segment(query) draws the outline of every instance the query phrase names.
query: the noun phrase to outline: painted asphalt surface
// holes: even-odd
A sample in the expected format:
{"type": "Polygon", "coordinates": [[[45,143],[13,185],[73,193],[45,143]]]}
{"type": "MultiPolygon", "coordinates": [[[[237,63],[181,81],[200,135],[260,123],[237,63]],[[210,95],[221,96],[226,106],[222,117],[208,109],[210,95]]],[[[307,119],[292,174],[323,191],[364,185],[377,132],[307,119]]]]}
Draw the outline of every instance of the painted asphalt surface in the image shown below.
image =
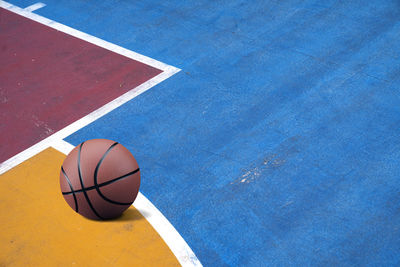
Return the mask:
{"type": "MultiPolygon", "coordinates": [[[[46,17],[182,69],[179,73],[66,139],[75,145],[86,139],[105,138],[116,140],[132,150],[142,170],[142,191],[171,222],[206,266],[235,265],[398,265],[400,252],[399,173],[400,146],[399,137],[400,109],[400,3],[396,1],[268,1],[176,2],[152,1],[135,2],[101,1],[95,6],[88,1],[45,1],[47,6],[35,12],[46,17]]],[[[9,1],[21,7],[32,5],[34,1],[9,1]]]]}
{"type": "Polygon", "coordinates": [[[160,73],[161,71],[87,42],[70,36],[44,25],[1,8],[0,13],[0,44],[3,48],[0,57],[1,64],[0,69],[0,87],[3,94],[1,111],[0,138],[3,144],[0,153],[0,163],[33,145],[39,141],[79,119],[160,73]]]}
{"type": "Polygon", "coordinates": [[[0,217],[2,228],[0,232],[0,266],[181,266],[175,256],[157,232],[141,213],[132,206],[118,219],[103,221],[90,220],[76,214],[60,195],[59,169],[66,156],[62,153],[52,148],[48,148],[2,175],[0,181],[0,193],[1,197],[0,206],[0,217]]]}

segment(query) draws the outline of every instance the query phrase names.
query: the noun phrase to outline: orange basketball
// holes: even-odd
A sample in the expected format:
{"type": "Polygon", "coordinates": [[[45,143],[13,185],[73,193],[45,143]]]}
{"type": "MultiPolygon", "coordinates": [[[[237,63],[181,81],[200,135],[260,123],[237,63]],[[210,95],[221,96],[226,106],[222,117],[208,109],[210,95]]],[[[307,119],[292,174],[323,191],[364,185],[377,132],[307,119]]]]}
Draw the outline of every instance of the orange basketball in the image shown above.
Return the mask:
{"type": "Polygon", "coordinates": [[[99,219],[101,220],[115,218],[121,215],[134,201],[139,191],[140,183],[140,171],[137,163],[133,155],[125,147],[118,143],[107,139],[94,139],[83,142],[72,150],[64,161],[60,173],[60,184],[62,195],[71,208],[80,214],[90,219],[99,219]]]}

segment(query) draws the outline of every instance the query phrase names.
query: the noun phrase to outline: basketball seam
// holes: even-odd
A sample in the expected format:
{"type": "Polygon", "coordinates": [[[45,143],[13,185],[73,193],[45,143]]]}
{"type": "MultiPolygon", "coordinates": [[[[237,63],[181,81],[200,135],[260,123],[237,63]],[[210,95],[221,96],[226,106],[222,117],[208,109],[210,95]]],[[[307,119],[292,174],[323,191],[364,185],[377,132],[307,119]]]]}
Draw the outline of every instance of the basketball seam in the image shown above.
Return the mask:
{"type": "Polygon", "coordinates": [[[116,146],[118,145],[118,142],[116,142],[110,146],[99,161],[95,169],[94,176],[94,184],[95,188],[98,193],[104,200],[113,204],[120,205],[131,205],[131,202],[129,203],[120,202],[110,199],[103,195],[103,194],[100,190],[99,185],[97,181],[98,169],[99,171],[100,166],[109,152],[116,146]]]}
{"type": "Polygon", "coordinates": [[[81,171],[80,160],[82,147],[85,142],[82,142],[79,147],[78,154],[78,158],[77,162],[78,168],[78,173],[82,189],[82,193],[83,192],[86,199],[90,207],[95,214],[97,216],[101,219],[104,220],[104,218],[98,214],[96,210],[94,208],[85,190],[83,181],[81,171]]]}
{"type": "MultiPolygon", "coordinates": [[[[140,171],[139,167],[138,169],[135,170],[119,177],[113,179],[109,181],[99,184],[99,188],[109,185],[115,182],[123,179],[136,173],[140,171]]],[[[79,190],[75,190],[67,192],[62,192],[63,195],[69,195],[75,193],[81,193],[84,191],[81,189],[77,189],[79,190]]],[[[87,191],[95,189],[95,186],[89,186],[91,187],[86,187],[85,190],[87,191]]]]}
{"type": "Polygon", "coordinates": [[[78,212],[78,204],[74,189],[73,188],[72,184],[67,175],[64,169],[63,170],[63,166],[61,166],[61,170],[71,190],[71,192],[73,195],[74,200],[75,204],[75,211],[78,212]]]}

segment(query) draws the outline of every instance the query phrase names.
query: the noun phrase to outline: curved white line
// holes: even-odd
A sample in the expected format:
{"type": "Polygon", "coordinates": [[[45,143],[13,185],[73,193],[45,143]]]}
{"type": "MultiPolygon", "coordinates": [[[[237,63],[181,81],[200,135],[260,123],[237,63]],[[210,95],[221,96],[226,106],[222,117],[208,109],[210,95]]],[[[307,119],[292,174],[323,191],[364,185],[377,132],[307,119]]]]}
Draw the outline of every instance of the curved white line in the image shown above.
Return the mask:
{"type": "MultiPolygon", "coordinates": [[[[142,214],[158,233],[165,242],[167,244],[182,266],[202,266],[200,262],[194,253],[182,237],[169,221],[163,215],[140,191],[137,197],[133,204],[134,207],[142,214]]],[[[74,147],[73,145],[63,140],[58,140],[57,142],[53,142],[51,146],[61,152],[67,155],[74,147]]]]}
{"type": "MultiPolygon", "coordinates": [[[[159,69],[163,72],[94,111],[57,132],[0,164],[0,175],[42,151],[50,146],[67,155],[74,147],[63,139],[113,110],[171,76],[180,71],[180,69],[174,67],[103,40],[79,31],[36,14],[30,12],[29,8],[25,10],[4,1],[0,0],[0,7],[58,30],[106,49],[159,69]]],[[[172,225],[152,203],[144,196],[139,191],[139,193],[133,205],[148,221],[163,239],[177,258],[179,262],[182,266],[202,266],[200,262],[188,245],[172,225]]]]}
{"type": "Polygon", "coordinates": [[[202,265],[194,253],[182,237],[169,221],[162,214],[140,191],[133,205],[147,220],[159,234],[161,237],[169,247],[178,260],[182,266],[202,266],[202,265]]]}

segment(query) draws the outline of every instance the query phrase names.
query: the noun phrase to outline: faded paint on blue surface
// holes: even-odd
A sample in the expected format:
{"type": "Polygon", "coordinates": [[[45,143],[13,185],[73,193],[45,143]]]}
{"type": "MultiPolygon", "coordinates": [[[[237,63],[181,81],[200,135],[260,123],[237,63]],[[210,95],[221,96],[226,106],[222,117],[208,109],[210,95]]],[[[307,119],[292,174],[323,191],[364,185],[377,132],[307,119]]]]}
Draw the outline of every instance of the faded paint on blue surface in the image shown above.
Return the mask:
{"type": "MultiPolygon", "coordinates": [[[[46,7],[35,12],[57,21],[138,52],[181,68],[181,72],[66,139],[73,144],[92,138],[107,138],[117,140],[133,151],[143,171],[142,191],[166,216],[189,244],[204,265],[398,265],[400,249],[400,166],[400,95],[400,3],[396,1],[180,1],[146,1],[133,3],[126,1],[102,1],[95,6],[91,2],[50,0],[46,7]]],[[[16,4],[23,3],[29,5],[28,1],[11,1],[16,4]]]]}

